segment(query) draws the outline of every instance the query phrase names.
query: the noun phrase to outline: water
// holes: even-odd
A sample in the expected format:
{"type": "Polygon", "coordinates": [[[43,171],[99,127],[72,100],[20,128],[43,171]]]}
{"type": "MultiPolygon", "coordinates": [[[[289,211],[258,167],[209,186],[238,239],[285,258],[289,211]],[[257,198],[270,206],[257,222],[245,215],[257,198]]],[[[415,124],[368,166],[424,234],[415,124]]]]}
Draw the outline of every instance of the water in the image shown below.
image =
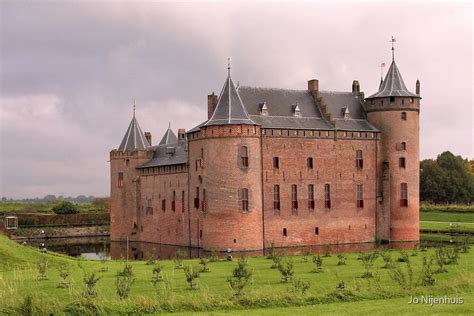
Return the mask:
{"type": "MultiPolygon", "coordinates": [[[[187,258],[198,258],[204,256],[210,255],[210,253],[201,249],[143,242],[129,242],[127,248],[127,242],[111,242],[108,237],[82,237],[79,238],[30,239],[26,241],[30,246],[39,247],[43,242],[48,250],[64,254],[75,257],[79,257],[91,260],[112,259],[117,259],[145,260],[152,258],[165,260],[175,258],[178,251],[187,258]]],[[[359,244],[349,244],[331,245],[331,253],[366,251],[376,248],[374,243],[361,243],[359,244]]],[[[307,246],[305,247],[277,248],[277,252],[288,254],[299,254],[303,252],[314,253],[325,253],[325,246],[307,246]]],[[[396,249],[401,248],[413,248],[417,243],[393,243],[389,246],[396,249]]],[[[268,255],[261,250],[257,251],[244,252],[249,256],[257,256],[268,255]]],[[[228,255],[226,252],[219,252],[214,254],[223,257],[228,255]]],[[[235,257],[239,254],[233,251],[232,255],[235,257]]]]}

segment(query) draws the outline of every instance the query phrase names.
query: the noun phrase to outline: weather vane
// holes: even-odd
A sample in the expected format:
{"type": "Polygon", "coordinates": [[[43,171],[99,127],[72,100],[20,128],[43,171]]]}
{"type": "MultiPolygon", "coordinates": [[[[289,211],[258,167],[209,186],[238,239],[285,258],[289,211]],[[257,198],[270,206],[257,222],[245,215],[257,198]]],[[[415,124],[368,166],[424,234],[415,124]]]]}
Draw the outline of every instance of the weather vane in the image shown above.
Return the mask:
{"type": "Polygon", "coordinates": [[[136,106],[136,99],[134,99],[133,108],[133,116],[135,116],[136,106]]]}
{"type": "Polygon", "coordinates": [[[229,56],[228,59],[228,73],[230,76],[230,72],[231,66],[230,67],[231,62],[231,58],[229,56]]]}
{"type": "Polygon", "coordinates": [[[394,49],[395,51],[394,46],[395,41],[396,43],[396,39],[392,36],[391,38],[392,48],[391,47],[392,51],[392,61],[394,61],[394,49]]]}

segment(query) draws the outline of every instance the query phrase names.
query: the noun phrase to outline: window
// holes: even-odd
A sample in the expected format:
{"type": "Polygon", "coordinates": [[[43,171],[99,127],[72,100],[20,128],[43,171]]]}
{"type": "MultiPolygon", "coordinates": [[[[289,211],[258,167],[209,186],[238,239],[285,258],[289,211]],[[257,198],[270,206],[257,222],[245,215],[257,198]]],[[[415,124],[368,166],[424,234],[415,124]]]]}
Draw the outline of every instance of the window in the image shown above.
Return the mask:
{"type": "Polygon", "coordinates": [[[357,184],[357,194],[356,192],[357,198],[357,208],[362,208],[364,207],[363,190],[363,185],[361,184],[357,184]]]}
{"type": "Polygon", "coordinates": [[[403,207],[407,207],[408,205],[408,194],[407,183],[401,183],[401,195],[400,206],[403,207]]]}
{"type": "Polygon", "coordinates": [[[203,189],[202,194],[201,210],[204,212],[207,210],[207,204],[206,193],[206,189],[203,189]]]}
{"type": "Polygon", "coordinates": [[[319,227],[315,227],[315,235],[319,235],[319,227]]]}
{"type": "Polygon", "coordinates": [[[330,188],[330,184],[325,184],[324,188],[325,198],[325,208],[331,208],[331,203],[330,188]]]}
{"type": "Polygon", "coordinates": [[[181,196],[181,203],[182,211],[184,214],[185,210],[185,191],[182,191],[181,196]]]}
{"type": "Polygon", "coordinates": [[[248,189],[246,188],[244,188],[239,190],[239,197],[240,201],[241,211],[249,211],[249,206],[248,189]]]}
{"type": "Polygon", "coordinates": [[[196,197],[194,199],[194,208],[199,209],[199,187],[196,187],[196,197]]]}
{"type": "Polygon", "coordinates": [[[399,167],[402,168],[406,168],[406,161],[405,157],[400,157],[399,160],[399,167]]]}
{"type": "Polygon", "coordinates": [[[407,120],[407,113],[405,112],[401,112],[401,119],[405,121],[407,120]]]}
{"type": "Polygon", "coordinates": [[[400,146],[401,150],[405,151],[406,149],[406,142],[401,142],[400,146]]]}
{"type": "Polygon", "coordinates": [[[314,195],[314,186],[313,184],[309,184],[308,187],[308,209],[310,210],[314,210],[315,206],[314,195]]]}
{"type": "Polygon", "coordinates": [[[162,201],[162,211],[165,211],[166,209],[166,201],[164,198],[162,201]]]}
{"type": "Polygon", "coordinates": [[[172,200],[171,207],[172,211],[176,211],[176,191],[173,191],[172,194],[172,200]]]}
{"type": "Polygon", "coordinates": [[[273,157],[273,167],[277,169],[278,169],[280,164],[279,161],[279,157],[273,157]]]}
{"type": "Polygon", "coordinates": [[[291,203],[293,211],[298,209],[297,190],[297,186],[298,185],[295,184],[291,185],[291,203]]]}
{"type": "Polygon", "coordinates": [[[312,169],[313,169],[313,159],[312,157],[308,157],[307,160],[307,168],[312,169]]]}
{"type": "Polygon", "coordinates": [[[203,231],[204,230],[200,229],[199,234],[200,238],[204,237],[203,236],[203,231]]]}
{"type": "Polygon", "coordinates": [[[395,97],[390,97],[390,101],[391,103],[395,102],[395,97]]]}
{"type": "Polygon", "coordinates": [[[276,210],[280,210],[280,189],[279,185],[274,185],[274,209],[276,210]]]}
{"type": "Polygon", "coordinates": [[[248,167],[249,163],[248,156],[248,150],[247,146],[242,146],[241,145],[240,150],[241,166],[244,167],[248,167]]]}
{"type": "Polygon", "coordinates": [[[120,188],[122,188],[124,184],[123,176],[123,172],[119,172],[118,175],[118,182],[117,186],[120,188]]]}
{"type": "Polygon", "coordinates": [[[148,197],[150,198],[147,198],[147,201],[146,214],[154,215],[153,214],[152,199],[153,198],[148,197]]]}
{"type": "Polygon", "coordinates": [[[126,159],[126,165],[128,168],[130,161],[129,159],[126,159]]]}
{"type": "Polygon", "coordinates": [[[287,228],[283,228],[283,236],[286,236],[284,237],[288,236],[287,228]]]}
{"type": "Polygon", "coordinates": [[[360,170],[361,169],[363,168],[363,155],[362,150],[357,150],[356,153],[356,168],[360,170]]]}

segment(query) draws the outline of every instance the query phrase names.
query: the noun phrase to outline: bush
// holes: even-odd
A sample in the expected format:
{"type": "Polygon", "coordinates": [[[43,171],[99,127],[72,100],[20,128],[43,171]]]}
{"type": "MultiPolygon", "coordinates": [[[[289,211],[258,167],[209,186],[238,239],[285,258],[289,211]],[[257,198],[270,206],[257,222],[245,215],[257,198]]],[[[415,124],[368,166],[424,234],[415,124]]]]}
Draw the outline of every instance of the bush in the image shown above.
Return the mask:
{"type": "Polygon", "coordinates": [[[196,268],[194,268],[191,266],[184,266],[183,268],[184,270],[186,281],[191,289],[197,289],[198,287],[198,285],[196,279],[199,278],[199,273],[196,268]]]}
{"type": "Polygon", "coordinates": [[[84,274],[83,281],[86,286],[82,294],[83,297],[88,298],[93,298],[97,297],[96,285],[97,283],[100,279],[95,273],[89,273],[85,272],[84,274]]]}
{"type": "Polygon", "coordinates": [[[208,272],[210,271],[208,266],[209,262],[209,259],[205,258],[200,258],[200,262],[199,263],[201,267],[200,268],[200,272],[203,273],[208,272]]]}
{"type": "Polygon", "coordinates": [[[331,255],[331,245],[327,244],[325,244],[324,247],[324,257],[330,257],[331,255]]]}
{"type": "Polygon", "coordinates": [[[308,281],[304,281],[295,279],[293,282],[293,292],[296,293],[301,296],[304,296],[310,288],[310,282],[308,281]]]}
{"type": "Polygon", "coordinates": [[[235,297],[240,297],[246,287],[250,283],[250,279],[252,274],[247,268],[247,262],[243,260],[238,260],[238,266],[234,269],[232,277],[228,277],[227,281],[229,285],[233,291],[235,297]]]}
{"type": "Polygon", "coordinates": [[[346,262],[345,261],[347,257],[343,254],[341,253],[337,255],[338,259],[338,261],[337,265],[346,265],[346,262]]]}
{"type": "Polygon", "coordinates": [[[40,260],[42,261],[37,262],[37,269],[38,273],[37,276],[37,280],[46,280],[48,279],[47,275],[48,269],[48,262],[46,259],[40,260]]]}
{"type": "Polygon", "coordinates": [[[294,265],[292,259],[287,257],[287,258],[282,259],[278,264],[278,269],[281,275],[281,282],[284,283],[288,283],[288,281],[292,280],[292,279],[294,272],[294,265]]]}
{"type": "Polygon", "coordinates": [[[432,266],[433,262],[433,258],[427,259],[429,258],[423,257],[422,260],[422,268],[420,278],[420,284],[423,286],[431,286],[435,285],[436,280],[435,282],[434,276],[433,278],[434,272],[432,266]]]}
{"type": "Polygon", "coordinates": [[[388,269],[392,267],[392,265],[391,252],[389,250],[385,249],[384,249],[381,254],[383,260],[385,264],[384,265],[382,268],[388,269]]]}
{"type": "Polygon", "coordinates": [[[367,252],[362,254],[361,257],[362,263],[366,271],[362,276],[364,278],[369,278],[373,277],[373,273],[370,271],[374,264],[374,263],[378,256],[378,253],[374,251],[372,252],[367,252]]]}
{"type": "Polygon", "coordinates": [[[69,287],[71,283],[70,276],[70,269],[68,264],[66,263],[61,263],[58,268],[59,274],[59,275],[61,279],[57,287],[60,288],[67,288],[69,287]]]}
{"type": "Polygon", "coordinates": [[[52,207],[52,211],[56,214],[72,214],[79,213],[79,209],[78,209],[77,205],[67,201],[60,201],[59,203],[52,207]]]}
{"type": "Polygon", "coordinates": [[[313,272],[318,273],[322,272],[322,259],[320,255],[316,255],[318,256],[313,256],[312,260],[315,265],[315,270],[314,268],[313,272]]]}
{"type": "Polygon", "coordinates": [[[158,285],[156,284],[163,281],[163,277],[162,273],[163,267],[159,262],[156,262],[153,268],[152,274],[153,272],[153,274],[151,282],[152,282],[153,286],[154,286],[158,285]]]}
{"type": "Polygon", "coordinates": [[[175,269],[183,269],[183,261],[186,256],[186,253],[182,250],[180,249],[176,252],[175,257],[173,260],[175,264],[175,269]]]}
{"type": "Polygon", "coordinates": [[[119,274],[117,274],[116,285],[116,292],[119,297],[121,300],[126,299],[128,298],[131,288],[132,284],[134,283],[135,279],[132,275],[123,275],[119,274]]]}
{"type": "Polygon", "coordinates": [[[407,262],[406,268],[407,272],[405,274],[405,271],[404,273],[399,263],[394,269],[393,269],[389,271],[389,274],[392,279],[404,289],[406,290],[410,290],[413,286],[413,270],[411,266],[410,262],[407,262]]]}

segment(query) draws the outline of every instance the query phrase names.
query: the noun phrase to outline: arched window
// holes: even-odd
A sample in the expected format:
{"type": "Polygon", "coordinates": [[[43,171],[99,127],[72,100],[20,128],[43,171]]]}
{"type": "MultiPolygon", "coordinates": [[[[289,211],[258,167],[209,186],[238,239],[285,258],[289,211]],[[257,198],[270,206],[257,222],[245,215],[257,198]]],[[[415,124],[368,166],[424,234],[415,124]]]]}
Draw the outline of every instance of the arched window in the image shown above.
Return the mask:
{"type": "Polygon", "coordinates": [[[286,236],[284,237],[288,236],[287,228],[283,228],[283,236],[286,236]]]}
{"type": "Polygon", "coordinates": [[[248,150],[247,146],[241,146],[240,149],[240,155],[241,163],[242,167],[248,167],[249,163],[248,156],[248,150]]]}
{"type": "Polygon", "coordinates": [[[247,188],[243,188],[239,190],[239,194],[240,204],[241,211],[249,211],[249,203],[248,190],[247,188]]]}

